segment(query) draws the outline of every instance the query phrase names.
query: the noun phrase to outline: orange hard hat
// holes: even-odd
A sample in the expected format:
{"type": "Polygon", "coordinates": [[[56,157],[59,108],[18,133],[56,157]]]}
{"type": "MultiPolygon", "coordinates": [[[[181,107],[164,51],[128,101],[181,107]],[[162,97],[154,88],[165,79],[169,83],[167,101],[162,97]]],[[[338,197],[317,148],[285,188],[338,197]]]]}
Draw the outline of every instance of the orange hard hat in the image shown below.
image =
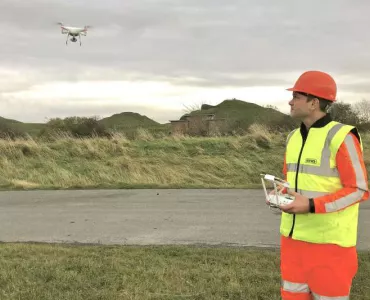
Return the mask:
{"type": "Polygon", "coordinates": [[[329,74],[319,71],[307,71],[302,74],[295,83],[294,87],[287,89],[288,91],[292,91],[304,93],[312,95],[321,98],[332,101],[336,101],[337,86],[333,78],[329,74]]]}

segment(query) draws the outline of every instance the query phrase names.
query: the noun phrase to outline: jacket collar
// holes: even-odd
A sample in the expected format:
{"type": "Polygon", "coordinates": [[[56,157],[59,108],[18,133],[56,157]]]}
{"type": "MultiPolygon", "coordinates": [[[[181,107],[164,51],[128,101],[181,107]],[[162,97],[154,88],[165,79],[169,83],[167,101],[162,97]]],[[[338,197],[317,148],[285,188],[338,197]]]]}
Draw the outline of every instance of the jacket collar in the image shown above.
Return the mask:
{"type": "MultiPolygon", "coordinates": [[[[331,122],[332,120],[332,118],[330,114],[328,112],[325,116],[319,119],[313,124],[312,124],[311,128],[321,128],[325,126],[331,122]]],[[[308,131],[304,123],[302,121],[300,128],[301,135],[304,137],[307,137],[308,133],[308,131]]]]}

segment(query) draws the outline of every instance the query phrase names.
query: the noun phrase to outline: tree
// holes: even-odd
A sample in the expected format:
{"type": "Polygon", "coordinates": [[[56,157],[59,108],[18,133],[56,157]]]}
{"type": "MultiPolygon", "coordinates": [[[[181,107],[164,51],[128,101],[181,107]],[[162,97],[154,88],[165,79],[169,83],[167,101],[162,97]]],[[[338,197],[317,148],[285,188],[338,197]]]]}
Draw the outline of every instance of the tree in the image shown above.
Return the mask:
{"type": "Polygon", "coordinates": [[[338,101],[332,105],[330,112],[333,119],[334,120],[342,123],[351,125],[355,125],[359,124],[360,120],[360,119],[353,108],[351,104],[338,101]]]}
{"type": "Polygon", "coordinates": [[[358,102],[353,105],[353,109],[357,116],[358,116],[360,123],[369,123],[370,121],[370,101],[365,99],[362,99],[362,100],[358,102]]]}
{"type": "Polygon", "coordinates": [[[264,108],[268,108],[273,109],[277,111],[280,111],[278,107],[274,105],[269,104],[264,106],[266,107],[264,108]]]}

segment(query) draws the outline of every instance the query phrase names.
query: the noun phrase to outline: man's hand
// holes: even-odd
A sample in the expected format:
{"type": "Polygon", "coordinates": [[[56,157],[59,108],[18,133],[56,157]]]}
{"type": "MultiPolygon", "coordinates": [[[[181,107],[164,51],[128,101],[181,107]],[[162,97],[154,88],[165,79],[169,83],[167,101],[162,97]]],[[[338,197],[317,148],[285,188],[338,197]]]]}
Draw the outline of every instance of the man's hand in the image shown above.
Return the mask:
{"type": "Polygon", "coordinates": [[[285,212],[288,213],[300,214],[309,213],[309,198],[300,194],[295,192],[288,189],[288,194],[296,198],[295,199],[291,204],[279,206],[280,209],[285,212]]]}

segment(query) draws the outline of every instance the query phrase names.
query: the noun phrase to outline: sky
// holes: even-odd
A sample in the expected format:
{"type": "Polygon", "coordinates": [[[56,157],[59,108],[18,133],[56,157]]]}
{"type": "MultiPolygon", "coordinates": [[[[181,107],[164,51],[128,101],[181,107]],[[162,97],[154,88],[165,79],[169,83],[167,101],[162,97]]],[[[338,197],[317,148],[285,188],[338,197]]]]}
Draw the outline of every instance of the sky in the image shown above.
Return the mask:
{"type": "Polygon", "coordinates": [[[327,72],[333,76],[338,86],[338,100],[351,103],[370,98],[370,20],[368,16],[370,1],[356,0],[267,1],[263,0],[104,0],[0,0],[0,116],[26,122],[46,122],[49,118],[73,116],[93,116],[106,117],[116,113],[130,111],[139,113],[161,123],[180,118],[189,108],[196,108],[204,103],[215,105],[227,99],[235,98],[261,105],[273,105],[288,113],[291,93],[285,90],[292,86],[301,73],[308,70],[319,70],[327,72]],[[65,44],[66,36],[62,34],[57,22],[76,27],[91,26],[86,37],[82,35],[82,47],[78,42],[65,44]]]}

